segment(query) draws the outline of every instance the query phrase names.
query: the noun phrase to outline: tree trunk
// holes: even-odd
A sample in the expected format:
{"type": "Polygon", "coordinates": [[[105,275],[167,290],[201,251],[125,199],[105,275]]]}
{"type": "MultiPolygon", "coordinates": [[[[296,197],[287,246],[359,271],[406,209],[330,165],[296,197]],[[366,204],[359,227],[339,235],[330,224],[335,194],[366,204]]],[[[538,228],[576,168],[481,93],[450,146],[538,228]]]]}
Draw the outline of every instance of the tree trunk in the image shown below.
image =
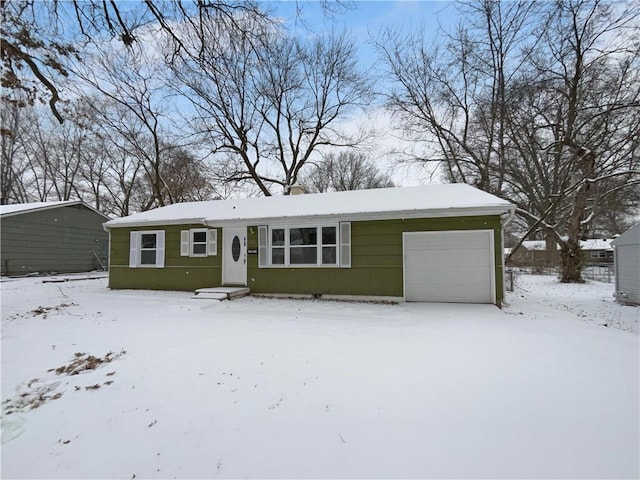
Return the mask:
{"type": "Polygon", "coordinates": [[[562,266],[561,282],[566,283],[583,283],[581,272],[583,261],[583,257],[579,243],[582,231],[584,227],[582,223],[584,213],[587,207],[587,201],[591,185],[588,180],[593,178],[595,167],[595,153],[579,148],[576,153],[579,171],[582,178],[577,180],[581,184],[577,187],[572,211],[569,220],[567,232],[568,239],[562,246],[561,250],[562,266]]]}
{"type": "Polygon", "coordinates": [[[582,278],[581,273],[583,262],[583,253],[580,248],[579,242],[573,239],[570,239],[561,246],[562,271],[560,281],[563,283],[582,283],[585,281],[582,278]]]}

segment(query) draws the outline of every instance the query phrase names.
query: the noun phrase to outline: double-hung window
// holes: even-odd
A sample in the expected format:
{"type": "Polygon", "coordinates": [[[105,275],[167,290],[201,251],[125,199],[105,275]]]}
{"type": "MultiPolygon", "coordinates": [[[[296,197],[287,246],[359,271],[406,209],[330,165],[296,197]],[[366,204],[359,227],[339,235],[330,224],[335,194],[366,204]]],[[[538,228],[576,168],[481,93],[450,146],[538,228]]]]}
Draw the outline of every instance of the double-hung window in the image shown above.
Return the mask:
{"type": "Polygon", "coordinates": [[[259,267],[278,266],[350,266],[339,261],[341,249],[344,253],[345,258],[349,263],[350,255],[350,223],[313,226],[275,226],[269,227],[265,226],[259,227],[258,237],[259,241],[259,267]],[[337,240],[345,238],[344,243],[337,240]]]}
{"type": "Polygon", "coordinates": [[[288,228],[289,246],[289,264],[294,265],[315,265],[319,264],[318,259],[318,243],[319,238],[318,231],[321,227],[307,227],[303,228],[288,228]]]}
{"type": "Polygon", "coordinates": [[[130,251],[129,264],[130,268],[138,268],[142,267],[155,268],[164,268],[164,246],[165,244],[164,231],[159,230],[157,231],[134,231],[130,232],[130,251]]]}
{"type": "Polygon", "coordinates": [[[198,257],[203,257],[217,255],[217,230],[213,229],[199,228],[187,230],[181,230],[181,241],[180,248],[181,256],[198,257]]]}

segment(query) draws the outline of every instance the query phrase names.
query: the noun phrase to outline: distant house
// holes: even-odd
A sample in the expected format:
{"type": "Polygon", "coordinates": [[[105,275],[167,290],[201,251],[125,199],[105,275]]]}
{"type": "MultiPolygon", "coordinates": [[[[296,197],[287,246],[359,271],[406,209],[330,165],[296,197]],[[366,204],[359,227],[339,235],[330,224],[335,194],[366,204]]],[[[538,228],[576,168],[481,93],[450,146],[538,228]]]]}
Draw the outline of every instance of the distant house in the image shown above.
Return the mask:
{"type": "Polygon", "coordinates": [[[628,303],[640,305],[640,223],[636,225],[611,242],[615,250],[614,260],[615,270],[615,297],[622,303],[628,303]]]}
{"type": "Polygon", "coordinates": [[[612,239],[590,239],[579,242],[584,253],[584,263],[588,265],[613,264],[614,260],[614,251],[612,245],[612,239]]]}
{"type": "Polygon", "coordinates": [[[3,275],[20,275],[32,273],[59,272],[83,272],[106,267],[108,262],[108,235],[101,225],[110,218],[80,201],[61,201],[31,203],[0,206],[0,265],[3,275]]]}
{"type": "Polygon", "coordinates": [[[453,184],[237,199],[176,204],[106,222],[105,227],[110,233],[109,287],[116,289],[194,290],[206,287],[237,286],[250,288],[251,293],[275,295],[300,295],[329,298],[369,298],[416,301],[489,303],[500,304],[504,296],[502,233],[504,223],[514,215],[514,206],[506,201],[465,184],[453,184]]]}
{"type": "MultiPolygon", "coordinates": [[[[559,266],[561,262],[560,251],[560,247],[557,243],[549,252],[545,240],[528,240],[523,242],[515,251],[510,260],[510,265],[517,266],[528,266],[536,269],[553,268],[559,266]]],[[[609,265],[613,264],[613,249],[611,245],[612,239],[588,239],[580,241],[580,246],[584,256],[583,258],[585,266],[594,265],[609,265]]]]}

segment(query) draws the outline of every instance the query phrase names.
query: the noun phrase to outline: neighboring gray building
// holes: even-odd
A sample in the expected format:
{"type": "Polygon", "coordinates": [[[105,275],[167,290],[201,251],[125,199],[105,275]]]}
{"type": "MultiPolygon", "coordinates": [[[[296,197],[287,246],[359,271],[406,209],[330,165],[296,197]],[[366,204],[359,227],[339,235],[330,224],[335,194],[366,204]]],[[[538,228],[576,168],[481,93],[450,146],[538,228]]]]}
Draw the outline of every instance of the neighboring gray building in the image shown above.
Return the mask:
{"type": "Polygon", "coordinates": [[[640,304],[640,223],[628,230],[612,242],[615,249],[614,261],[615,269],[615,296],[620,303],[640,304]]]}
{"type": "Polygon", "coordinates": [[[0,266],[3,275],[22,275],[32,273],[59,272],[82,272],[105,268],[108,264],[108,235],[101,225],[111,219],[80,201],[60,201],[58,202],[43,202],[0,206],[0,266]]]}

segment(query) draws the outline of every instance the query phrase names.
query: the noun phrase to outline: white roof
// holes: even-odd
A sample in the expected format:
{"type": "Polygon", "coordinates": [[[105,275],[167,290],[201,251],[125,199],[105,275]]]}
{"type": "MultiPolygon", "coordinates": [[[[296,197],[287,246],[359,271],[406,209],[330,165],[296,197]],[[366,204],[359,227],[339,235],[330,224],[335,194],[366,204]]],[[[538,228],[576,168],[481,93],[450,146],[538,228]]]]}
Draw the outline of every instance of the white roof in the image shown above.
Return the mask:
{"type": "MultiPolygon", "coordinates": [[[[612,239],[589,239],[579,242],[582,250],[613,250],[611,245],[612,239]]],[[[542,240],[528,240],[521,243],[527,250],[542,251],[546,250],[546,243],[542,240]]],[[[556,249],[560,251],[560,246],[556,244],[556,249]]]]}
{"type": "Polygon", "coordinates": [[[640,245],[640,223],[639,223],[630,228],[617,238],[612,241],[612,245],[617,246],[615,247],[626,245],[640,245]]]}
{"type": "Polygon", "coordinates": [[[28,213],[36,211],[70,206],[81,205],[107,219],[111,218],[92,207],[84,203],[80,200],[72,200],[70,201],[33,202],[28,203],[5,205],[0,206],[0,217],[6,217],[28,213]]]}
{"type": "Polygon", "coordinates": [[[580,245],[582,250],[612,250],[612,246],[611,243],[613,239],[589,239],[582,241],[580,241],[580,245]]]}
{"type": "Polygon", "coordinates": [[[160,208],[109,221],[104,227],[199,223],[214,226],[241,224],[247,225],[253,223],[311,217],[315,219],[341,216],[356,220],[396,218],[438,217],[468,215],[500,214],[515,209],[512,204],[495,196],[465,184],[443,184],[426,186],[404,187],[309,194],[181,203],[160,208]]]}
{"type": "MultiPolygon", "coordinates": [[[[526,248],[528,250],[542,251],[546,250],[546,245],[545,241],[541,240],[527,240],[522,242],[522,246],[526,248]]],[[[557,246],[557,250],[561,247],[557,246]]]]}

